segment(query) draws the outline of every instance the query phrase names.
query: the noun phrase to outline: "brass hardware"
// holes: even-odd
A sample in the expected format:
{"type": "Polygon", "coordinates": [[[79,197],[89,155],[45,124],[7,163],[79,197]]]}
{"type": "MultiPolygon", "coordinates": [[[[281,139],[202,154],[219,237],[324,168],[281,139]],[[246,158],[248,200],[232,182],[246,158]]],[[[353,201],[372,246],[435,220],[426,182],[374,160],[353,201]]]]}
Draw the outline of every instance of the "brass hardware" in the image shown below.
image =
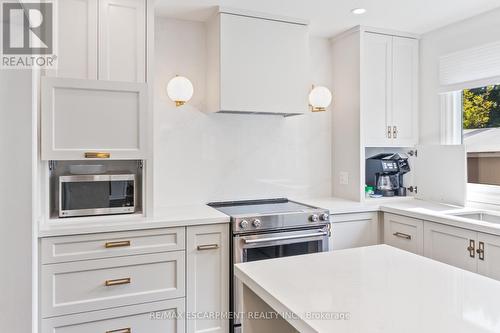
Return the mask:
{"type": "Polygon", "coordinates": [[[412,236],[411,235],[399,232],[397,232],[392,235],[400,238],[403,238],[409,240],[411,240],[412,236]]]}
{"type": "Polygon", "coordinates": [[[85,152],[85,158],[93,158],[102,159],[106,159],[110,158],[110,153],[102,152],[85,152]]]}
{"type": "Polygon", "coordinates": [[[322,112],[326,111],[326,108],[324,107],[315,107],[311,106],[311,111],[314,112],[322,112]]]}
{"type": "Polygon", "coordinates": [[[393,138],[396,139],[398,134],[397,127],[398,126],[393,126],[393,138]]]}
{"type": "Polygon", "coordinates": [[[131,333],[131,328],[121,328],[123,329],[111,330],[105,332],[107,333],[131,333]]]}
{"type": "Polygon", "coordinates": [[[217,244],[208,244],[206,245],[198,245],[197,248],[199,251],[209,250],[218,249],[219,247],[219,245],[217,244]]]}
{"type": "Polygon", "coordinates": [[[131,241],[127,240],[126,241],[122,241],[106,242],[105,244],[105,248],[110,248],[123,247],[127,247],[131,245],[131,241]]]}
{"type": "Polygon", "coordinates": [[[186,101],[175,101],[176,108],[177,107],[179,107],[185,105],[186,101]]]}
{"type": "Polygon", "coordinates": [[[131,278],[123,278],[119,279],[111,280],[106,280],[105,282],[105,286],[114,286],[119,285],[130,284],[131,282],[131,278]]]}
{"type": "Polygon", "coordinates": [[[475,241],[473,240],[469,240],[469,245],[467,249],[469,252],[469,254],[471,258],[475,258],[475,241]]]}
{"type": "Polygon", "coordinates": [[[388,126],[387,131],[387,136],[390,140],[392,137],[391,126],[388,126]]]}
{"type": "Polygon", "coordinates": [[[479,242],[479,245],[477,251],[476,251],[478,255],[479,259],[484,261],[484,242],[479,242]]]}

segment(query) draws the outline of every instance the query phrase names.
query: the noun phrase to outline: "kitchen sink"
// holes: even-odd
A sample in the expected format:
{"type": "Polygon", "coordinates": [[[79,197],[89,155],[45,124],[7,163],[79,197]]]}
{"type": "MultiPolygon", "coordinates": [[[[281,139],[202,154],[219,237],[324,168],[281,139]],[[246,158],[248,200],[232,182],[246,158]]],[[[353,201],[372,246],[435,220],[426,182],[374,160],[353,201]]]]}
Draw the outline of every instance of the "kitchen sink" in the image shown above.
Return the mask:
{"type": "Polygon", "coordinates": [[[495,215],[487,213],[481,212],[468,212],[470,213],[451,214],[458,217],[459,217],[477,220],[492,223],[496,223],[500,224],[500,215],[495,215]]]}

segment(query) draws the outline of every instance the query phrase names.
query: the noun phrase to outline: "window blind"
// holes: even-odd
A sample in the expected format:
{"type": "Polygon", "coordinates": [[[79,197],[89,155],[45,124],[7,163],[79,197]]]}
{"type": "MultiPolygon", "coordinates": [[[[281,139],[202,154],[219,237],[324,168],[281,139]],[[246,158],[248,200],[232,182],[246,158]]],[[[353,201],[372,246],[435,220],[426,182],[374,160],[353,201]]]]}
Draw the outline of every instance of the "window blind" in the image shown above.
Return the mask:
{"type": "Polygon", "coordinates": [[[445,55],[439,58],[439,75],[441,88],[442,92],[447,91],[459,90],[466,88],[473,88],[487,85],[500,83],[500,41],[480,46],[445,55]]]}

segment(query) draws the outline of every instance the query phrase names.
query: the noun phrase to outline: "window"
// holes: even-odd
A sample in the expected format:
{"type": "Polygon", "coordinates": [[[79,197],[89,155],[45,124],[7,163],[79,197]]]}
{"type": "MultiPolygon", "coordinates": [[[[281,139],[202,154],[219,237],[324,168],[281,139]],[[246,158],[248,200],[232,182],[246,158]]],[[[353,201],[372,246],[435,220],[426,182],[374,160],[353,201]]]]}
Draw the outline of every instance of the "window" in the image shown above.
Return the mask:
{"type": "Polygon", "coordinates": [[[462,91],[462,139],[467,151],[468,173],[468,183],[500,186],[500,85],[493,85],[484,87],[472,89],[466,89],[462,91]]]}

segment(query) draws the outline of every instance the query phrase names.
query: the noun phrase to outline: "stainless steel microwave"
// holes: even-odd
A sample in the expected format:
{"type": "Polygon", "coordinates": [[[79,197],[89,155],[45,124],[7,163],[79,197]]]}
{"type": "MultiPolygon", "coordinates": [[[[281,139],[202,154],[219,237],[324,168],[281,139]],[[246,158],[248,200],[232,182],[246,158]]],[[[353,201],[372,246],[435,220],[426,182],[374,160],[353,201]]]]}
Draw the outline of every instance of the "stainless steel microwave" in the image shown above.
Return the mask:
{"type": "Polygon", "coordinates": [[[136,205],[136,195],[137,191],[135,174],[103,174],[99,175],[71,175],[59,177],[59,217],[91,216],[96,215],[121,214],[134,213],[136,205]]]}

